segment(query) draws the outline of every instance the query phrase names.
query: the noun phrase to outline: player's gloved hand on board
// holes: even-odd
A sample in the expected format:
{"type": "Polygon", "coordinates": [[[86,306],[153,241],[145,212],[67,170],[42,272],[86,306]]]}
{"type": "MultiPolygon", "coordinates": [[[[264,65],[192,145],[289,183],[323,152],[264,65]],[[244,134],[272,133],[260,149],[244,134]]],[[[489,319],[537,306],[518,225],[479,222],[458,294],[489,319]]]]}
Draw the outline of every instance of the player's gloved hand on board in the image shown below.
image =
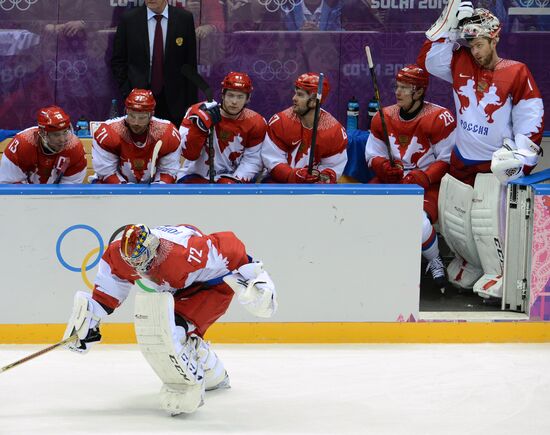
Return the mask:
{"type": "Polygon", "coordinates": [[[402,183],[405,184],[416,184],[420,186],[424,189],[428,189],[430,182],[428,175],[423,171],[419,169],[412,170],[403,178],[402,183]]]}
{"type": "Polygon", "coordinates": [[[313,169],[311,174],[308,173],[308,167],[293,169],[293,171],[290,175],[288,181],[290,183],[307,184],[311,184],[316,183],[319,179],[320,173],[317,169],[313,169]]]}
{"type": "Polygon", "coordinates": [[[376,175],[382,183],[391,184],[398,184],[402,183],[404,173],[403,169],[403,165],[401,161],[397,160],[394,161],[395,165],[396,166],[392,166],[390,160],[380,156],[372,159],[371,162],[371,166],[376,175]]]}
{"type": "Polygon", "coordinates": [[[319,174],[319,180],[315,183],[320,184],[336,184],[337,180],[337,176],[334,170],[333,170],[329,168],[324,168],[326,169],[321,170],[319,174]]]}
{"type": "Polygon", "coordinates": [[[92,294],[85,292],[79,291],[75,294],[73,306],[73,311],[67,325],[63,339],[69,338],[71,336],[77,334],[77,339],[64,346],[73,352],[84,353],[89,352],[90,344],[101,340],[101,335],[99,331],[99,321],[108,314],[102,306],[96,301],[92,299],[92,294]]]}
{"type": "Polygon", "coordinates": [[[220,106],[215,100],[211,102],[206,102],[198,103],[192,106],[189,110],[187,117],[196,124],[199,129],[206,133],[209,132],[209,129],[221,121],[221,117],[220,106]]]}
{"type": "Polygon", "coordinates": [[[234,176],[230,174],[222,174],[216,182],[218,184],[241,184],[242,182],[239,178],[234,176]]]}

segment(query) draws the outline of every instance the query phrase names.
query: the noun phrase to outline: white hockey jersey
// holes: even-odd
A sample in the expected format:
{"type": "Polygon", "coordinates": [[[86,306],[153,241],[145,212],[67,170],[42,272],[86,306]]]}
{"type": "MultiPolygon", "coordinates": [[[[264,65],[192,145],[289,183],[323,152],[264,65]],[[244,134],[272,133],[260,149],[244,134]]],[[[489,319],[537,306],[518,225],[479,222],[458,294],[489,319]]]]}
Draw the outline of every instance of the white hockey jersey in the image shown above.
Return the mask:
{"type": "Polygon", "coordinates": [[[541,95],[531,73],[525,64],[513,60],[501,59],[493,70],[484,69],[475,60],[467,47],[460,47],[457,43],[444,39],[433,42],[426,40],[416,62],[431,74],[452,84],[457,120],[457,135],[456,139],[458,151],[463,158],[474,161],[490,161],[495,150],[501,148],[504,138],[514,138],[516,134],[522,133],[539,145],[542,139],[544,110],[541,95]]]}

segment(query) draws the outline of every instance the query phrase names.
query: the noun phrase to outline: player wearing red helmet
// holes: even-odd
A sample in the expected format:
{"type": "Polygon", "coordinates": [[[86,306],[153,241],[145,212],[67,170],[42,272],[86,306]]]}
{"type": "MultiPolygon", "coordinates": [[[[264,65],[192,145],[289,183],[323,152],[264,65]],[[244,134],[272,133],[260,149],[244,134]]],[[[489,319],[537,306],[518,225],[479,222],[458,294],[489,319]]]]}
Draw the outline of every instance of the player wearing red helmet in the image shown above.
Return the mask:
{"type": "Polygon", "coordinates": [[[69,116],[58,106],[49,106],[40,110],[37,118],[38,126],[29,128],[17,134],[8,145],[3,155],[0,167],[0,183],[22,183],[41,184],[62,183],[67,184],[82,183],[85,177],[87,164],[83,146],[79,139],[73,133],[69,116]]]}
{"type": "Polygon", "coordinates": [[[222,105],[215,102],[202,102],[191,106],[187,112],[180,128],[182,140],[182,152],[185,162],[179,174],[181,183],[207,183],[209,178],[209,167],[207,141],[210,127],[214,125],[213,133],[215,182],[219,184],[245,183],[252,182],[262,169],[260,153],[266,130],[266,122],[262,116],[246,107],[250,99],[253,88],[252,80],[245,72],[229,72],[222,81],[222,105]]]}
{"type": "MultiPolygon", "coordinates": [[[[331,114],[322,109],[320,111],[314,159],[314,169],[310,175],[307,170],[310,150],[315,109],[315,101],[319,80],[319,74],[310,72],[300,75],[295,82],[295,91],[292,100],[293,105],[285,110],[272,116],[269,122],[267,135],[262,150],[262,158],[264,165],[268,170],[270,180],[277,183],[335,183],[342,173],[347,161],[346,149],[347,145],[347,136],[344,128],[331,114]]],[[[328,96],[330,89],[328,78],[324,78],[322,91],[321,102],[325,101],[328,96]]]]}
{"type": "Polygon", "coordinates": [[[387,127],[388,138],[396,164],[392,166],[388,158],[380,116],[378,112],[373,118],[365,152],[367,163],[376,175],[371,183],[406,184],[418,184],[424,189],[424,207],[422,241],[422,252],[428,263],[428,267],[436,284],[442,288],[446,286],[445,272],[439,253],[437,236],[433,226],[438,218],[438,196],[440,181],[448,170],[451,150],[455,143],[455,133],[456,123],[453,116],[447,109],[424,100],[429,81],[427,72],[417,65],[407,65],[397,73],[395,88],[396,104],[383,109],[387,127]]]}
{"type": "Polygon", "coordinates": [[[125,100],[126,116],[105,121],[95,131],[93,140],[92,157],[93,164],[96,174],[92,179],[96,182],[112,184],[129,183],[174,183],[179,165],[179,150],[180,136],[176,128],[168,121],[153,117],[156,103],[151,90],[134,89],[125,100]],[[160,143],[160,148],[156,145],[160,143]]]}

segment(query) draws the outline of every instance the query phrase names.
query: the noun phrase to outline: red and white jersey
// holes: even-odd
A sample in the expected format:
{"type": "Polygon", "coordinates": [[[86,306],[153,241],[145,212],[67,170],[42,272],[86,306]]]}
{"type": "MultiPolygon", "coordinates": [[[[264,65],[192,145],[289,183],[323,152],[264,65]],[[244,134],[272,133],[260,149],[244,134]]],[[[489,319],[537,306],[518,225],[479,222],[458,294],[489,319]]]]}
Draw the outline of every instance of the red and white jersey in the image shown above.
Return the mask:
{"type": "Polygon", "coordinates": [[[142,276],[122,259],[119,240],[112,242],[103,254],[94,283],[93,298],[111,309],[117,308],[127,297],[136,280],[147,278],[146,285],[158,292],[169,292],[173,294],[178,290],[225,276],[242,265],[248,262],[244,245],[232,232],[223,232],[206,235],[192,225],[175,225],[152,228],[151,232],[159,238],[160,243],[155,257],[149,271],[142,276]]]}
{"type": "Polygon", "coordinates": [[[38,132],[38,127],[32,127],[18,133],[11,141],[5,149],[0,166],[0,183],[47,184],[54,184],[62,173],[59,184],[78,184],[83,182],[86,174],[87,163],[84,148],[80,140],[74,134],[70,134],[68,145],[61,152],[54,154],[45,154],[40,143],[38,132]]]}
{"type": "MultiPolygon", "coordinates": [[[[231,175],[244,182],[250,182],[263,168],[260,152],[262,143],[265,137],[267,125],[263,116],[245,107],[236,120],[222,116],[221,121],[215,125],[213,140],[214,152],[214,168],[217,176],[226,174],[231,175]]],[[[208,134],[201,130],[186,116],[183,120],[180,129],[182,154],[185,159],[184,165],[178,174],[178,178],[196,173],[206,179],[209,177],[208,134]]]]}
{"type": "MultiPolygon", "coordinates": [[[[275,168],[279,165],[289,166],[293,168],[302,168],[308,166],[312,134],[312,128],[304,127],[300,119],[290,108],[273,115],[268,124],[268,131],[262,149],[262,159],[265,166],[274,180],[278,182],[286,182],[286,180],[279,180],[275,168]]],[[[346,150],[348,142],[347,135],[341,124],[329,113],[321,109],[318,126],[314,156],[314,167],[321,171],[327,168],[333,169],[337,177],[341,176],[347,161],[347,154],[346,150]]]]}
{"type": "Polygon", "coordinates": [[[92,161],[93,167],[100,182],[114,184],[129,182],[134,183],[147,183],[151,182],[174,183],[179,167],[180,152],[179,154],[180,136],[176,128],[169,121],[152,117],[147,132],[138,137],[131,132],[125,123],[126,117],[109,120],[99,125],[93,136],[92,161]],[[151,181],[151,163],[155,145],[160,139],[163,143],[158,154],[155,177],[151,181]]]}
{"type": "Polygon", "coordinates": [[[457,118],[457,147],[461,156],[469,160],[490,161],[494,151],[502,147],[504,138],[513,138],[520,132],[539,145],[542,139],[544,110],[541,95],[531,73],[525,64],[511,60],[501,59],[493,70],[488,70],[479,66],[471,54],[469,49],[447,40],[441,39],[435,42],[426,41],[416,62],[430,73],[452,84],[457,118]]]}
{"type": "MultiPolygon", "coordinates": [[[[414,119],[405,120],[400,117],[400,108],[396,105],[383,108],[391,150],[394,158],[402,161],[405,173],[413,169],[419,169],[425,171],[434,161],[441,161],[449,163],[451,151],[455,144],[456,121],[448,109],[429,102],[424,102],[423,107],[414,119]]],[[[371,124],[371,131],[366,144],[365,153],[366,161],[369,166],[372,159],[378,156],[388,158],[387,148],[385,144],[380,114],[376,113],[371,124]]]]}

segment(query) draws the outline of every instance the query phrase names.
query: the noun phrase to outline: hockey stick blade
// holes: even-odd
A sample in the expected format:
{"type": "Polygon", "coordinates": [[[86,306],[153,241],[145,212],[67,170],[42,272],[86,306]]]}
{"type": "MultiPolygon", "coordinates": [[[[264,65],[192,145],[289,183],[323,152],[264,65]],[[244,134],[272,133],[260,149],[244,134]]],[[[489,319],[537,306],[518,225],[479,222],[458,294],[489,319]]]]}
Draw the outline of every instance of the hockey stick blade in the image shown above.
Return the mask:
{"type": "Polygon", "coordinates": [[[156,168],[158,156],[163,143],[162,140],[158,140],[154,147],[151,160],[150,177],[150,179],[149,184],[153,182],[156,172],[156,168]]]}
{"type": "Polygon", "coordinates": [[[189,80],[199,89],[204,93],[207,98],[209,102],[213,100],[213,94],[210,86],[198,72],[188,64],[184,64],[181,69],[182,74],[189,80]]]}

